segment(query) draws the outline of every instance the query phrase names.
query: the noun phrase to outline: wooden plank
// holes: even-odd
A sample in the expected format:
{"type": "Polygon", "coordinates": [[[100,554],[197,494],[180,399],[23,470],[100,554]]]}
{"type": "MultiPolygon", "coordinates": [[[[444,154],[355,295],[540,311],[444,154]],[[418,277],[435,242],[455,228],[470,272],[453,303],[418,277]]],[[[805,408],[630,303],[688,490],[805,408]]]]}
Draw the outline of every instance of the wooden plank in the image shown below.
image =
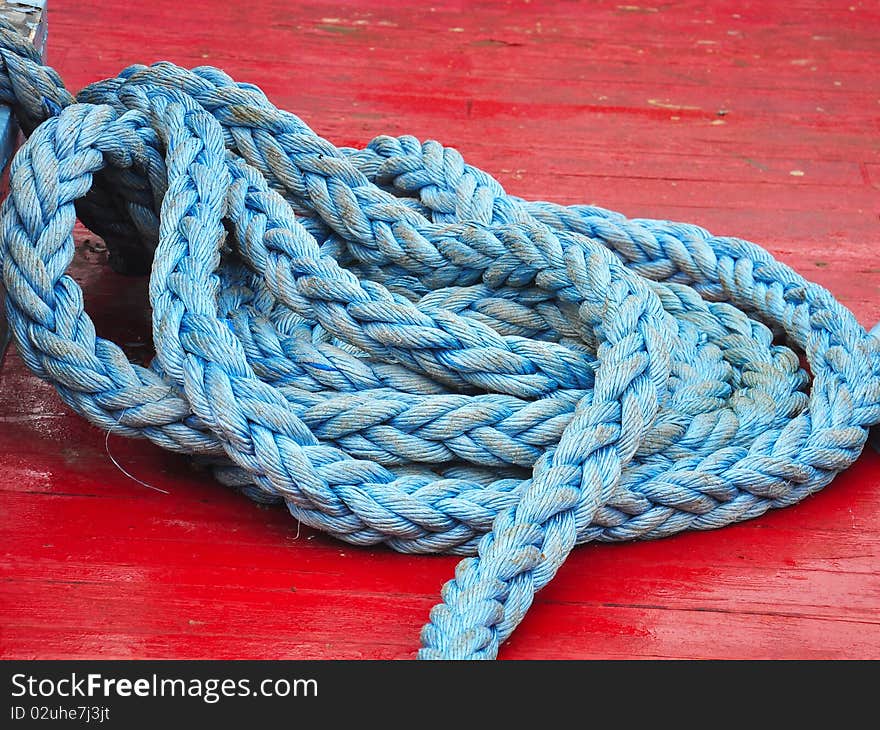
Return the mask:
{"type": "MultiPolygon", "coordinates": [[[[378,133],[411,133],[451,143],[517,194],[566,202],[593,202],[634,215],[696,221],[717,232],[755,239],[802,273],[826,286],[867,325],[880,320],[880,164],[879,3],[688,1],[639,6],[613,2],[395,3],[262,0],[253,3],[80,1],[52,6],[53,37],[47,55],[74,89],[133,63],[167,58],[187,66],[210,63],[255,84],[338,144],[361,145],[378,133]]],[[[0,375],[0,657],[341,658],[402,658],[414,656],[419,630],[457,560],[446,557],[421,558],[353,548],[299,526],[281,509],[260,507],[217,485],[182,458],[142,442],[111,437],[109,451],[127,471],[171,494],[151,491],[122,474],[108,456],[106,434],[71,415],[47,385],[35,380],[13,354],[0,375]]],[[[805,503],[738,526],[647,543],[589,546],[576,550],[501,653],[503,658],[787,657],[880,657],[880,455],[867,451],[850,471],[805,503]]],[[[74,277],[82,283],[100,332],[144,356],[150,334],[144,282],[111,273],[92,235],[80,228],[74,277]]]]}

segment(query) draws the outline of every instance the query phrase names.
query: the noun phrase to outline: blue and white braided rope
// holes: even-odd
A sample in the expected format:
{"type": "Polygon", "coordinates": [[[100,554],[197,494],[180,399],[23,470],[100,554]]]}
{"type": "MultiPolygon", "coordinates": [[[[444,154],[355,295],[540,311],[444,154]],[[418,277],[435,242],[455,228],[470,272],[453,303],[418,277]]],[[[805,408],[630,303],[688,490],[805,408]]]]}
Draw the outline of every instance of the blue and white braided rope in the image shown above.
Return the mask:
{"type": "Polygon", "coordinates": [[[257,88],[208,67],[186,70],[167,63],[130,68],[71,97],[59,79],[10,28],[0,27],[0,101],[12,104],[29,138],[11,165],[9,195],[0,214],[0,259],[11,326],[20,355],[35,374],[52,382],[65,402],[94,424],[208,460],[220,480],[262,501],[283,501],[298,520],[358,545],[384,543],[402,552],[466,554],[422,634],[421,658],[492,658],[577,543],[661,537],[683,530],[715,528],[794,503],[825,486],[860,455],[869,427],[880,422],[880,346],[835,299],[754,245],[685,224],[627,218],[600,208],[528,202],[508,195],[495,180],[436,142],[380,136],[363,150],[335,148],[292,114],[276,109],[257,88]],[[77,216],[107,241],[115,267],[135,272],[149,267],[155,361],[148,369],[131,363],[118,346],[97,336],[77,284],[65,273],[74,255],[72,229],[77,216]],[[774,333],[807,354],[809,377],[791,347],[774,344],[774,333]]]}

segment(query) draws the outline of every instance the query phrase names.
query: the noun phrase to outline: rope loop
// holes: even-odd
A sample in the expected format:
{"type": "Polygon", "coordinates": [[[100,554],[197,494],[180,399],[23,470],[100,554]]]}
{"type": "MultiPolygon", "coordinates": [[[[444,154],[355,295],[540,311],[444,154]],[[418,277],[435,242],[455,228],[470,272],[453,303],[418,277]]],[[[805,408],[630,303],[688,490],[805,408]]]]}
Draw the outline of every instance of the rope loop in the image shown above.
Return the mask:
{"type": "Polygon", "coordinates": [[[30,136],[11,164],[9,194],[0,214],[0,260],[10,322],[21,358],[36,375],[53,383],[65,403],[94,424],[208,461],[220,481],[264,502],[282,502],[299,521],[357,545],[386,544],[397,551],[465,555],[423,631],[420,658],[491,659],[577,543],[664,537],[686,529],[712,529],[792,504],[822,488],[859,456],[870,426],[880,422],[880,345],[835,298],[752,244],[681,223],[629,219],[595,207],[530,202],[507,194],[499,183],[438,142],[380,136],[363,149],[336,148],[292,114],[275,108],[261,91],[209,67],[186,70],[169,63],[132,67],[73,96],[11,29],[0,23],[0,99],[12,105],[30,136]],[[97,335],[78,285],[66,272],[74,256],[73,227],[77,217],[106,240],[114,269],[148,272],[155,358],[148,368],[130,362],[121,348],[97,335]],[[808,374],[792,347],[806,353],[808,374]]]}

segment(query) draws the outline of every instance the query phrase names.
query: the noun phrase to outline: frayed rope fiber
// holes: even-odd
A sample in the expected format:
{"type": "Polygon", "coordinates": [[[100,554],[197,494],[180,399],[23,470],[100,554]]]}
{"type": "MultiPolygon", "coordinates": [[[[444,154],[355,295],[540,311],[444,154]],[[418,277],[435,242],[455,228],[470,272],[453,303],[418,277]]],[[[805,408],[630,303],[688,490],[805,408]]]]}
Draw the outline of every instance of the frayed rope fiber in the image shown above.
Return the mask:
{"type": "Polygon", "coordinates": [[[380,136],[363,149],[335,148],[294,115],[274,107],[260,90],[210,67],[134,66],[71,97],[58,76],[10,26],[0,27],[0,100],[12,105],[29,139],[13,160],[0,231],[0,257],[9,318],[20,355],[34,373],[54,384],[64,401],[94,425],[208,461],[221,481],[265,502],[283,501],[297,520],[357,545],[386,544],[397,551],[465,555],[422,632],[421,658],[492,659],[577,543],[663,537],[687,529],[713,529],[797,502],[823,487],[856,460],[880,414],[880,345],[833,296],[746,241],[712,235],[698,226],[655,220],[632,220],[600,208],[526,201],[507,194],[497,181],[438,143],[380,136]],[[77,217],[106,240],[115,269],[149,274],[155,359],[148,369],[130,362],[118,346],[97,336],[77,284],[65,272],[75,255],[72,231],[77,217]],[[790,347],[806,353],[810,375],[790,347]]]}

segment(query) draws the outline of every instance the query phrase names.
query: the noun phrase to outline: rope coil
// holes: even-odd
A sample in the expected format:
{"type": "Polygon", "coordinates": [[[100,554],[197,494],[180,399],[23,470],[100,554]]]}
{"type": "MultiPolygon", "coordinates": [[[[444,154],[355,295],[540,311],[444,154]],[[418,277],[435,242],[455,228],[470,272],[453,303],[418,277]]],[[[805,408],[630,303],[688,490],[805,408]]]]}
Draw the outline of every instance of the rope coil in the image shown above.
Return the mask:
{"type": "Polygon", "coordinates": [[[168,63],[131,67],[72,96],[21,36],[0,21],[0,101],[12,105],[29,138],[11,163],[9,195],[0,214],[0,255],[8,315],[19,353],[32,372],[54,384],[63,400],[95,425],[208,461],[219,480],[263,501],[282,501],[298,520],[349,542],[417,553],[447,552],[465,556],[423,631],[420,658],[491,659],[577,543],[663,537],[687,529],[712,529],[795,503],[825,486],[860,455],[870,426],[880,423],[880,344],[824,289],[807,281],[754,244],[669,221],[633,220],[599,208],[524,201],[442,144],[381,136],[362,149],[335,148],[292,114],[275,108],[256,86],[237,83],[216,68],[183,69],[168,63]],[[78,285],[65,273],[74,256],[73,227],[77,217],[106,241],[115,269],[149,273],[155,359],[148,369],[130,362],[118,346],[97,336],[78,285]],[[806,353],[809,376],[791,346],[806,353]]]}

